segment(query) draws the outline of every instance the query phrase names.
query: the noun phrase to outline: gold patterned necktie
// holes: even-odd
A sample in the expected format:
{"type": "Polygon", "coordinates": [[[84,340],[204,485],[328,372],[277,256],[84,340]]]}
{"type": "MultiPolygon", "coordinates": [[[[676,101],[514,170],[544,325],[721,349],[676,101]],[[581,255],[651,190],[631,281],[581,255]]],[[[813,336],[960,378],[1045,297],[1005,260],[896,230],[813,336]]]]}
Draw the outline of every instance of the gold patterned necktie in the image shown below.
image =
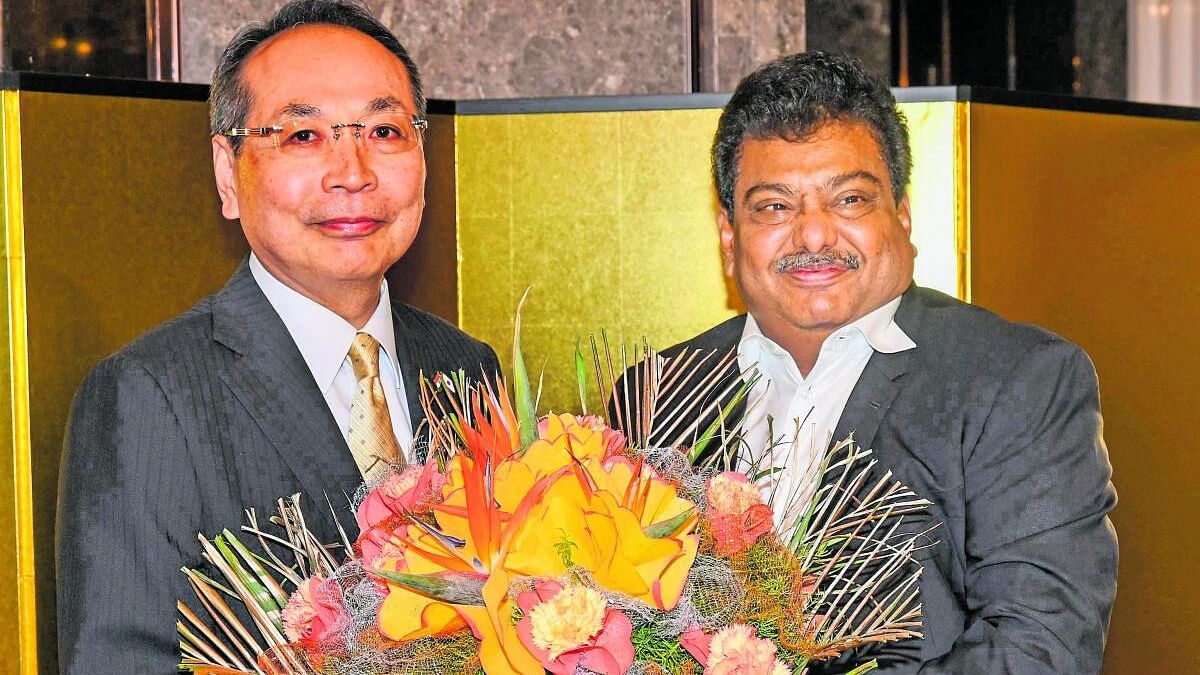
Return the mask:
{"type": "Polygon", "coordinates": [[[405,460],[398,448],[382,384],[379,375],[379,343],[367,333],[358,332],[348,354],[357,382],[357,389],[350,408],[349,443],[352,454],[360,471],[368,483],[375,481],[384,476],[392,465],[402,466],[405,460]]]}

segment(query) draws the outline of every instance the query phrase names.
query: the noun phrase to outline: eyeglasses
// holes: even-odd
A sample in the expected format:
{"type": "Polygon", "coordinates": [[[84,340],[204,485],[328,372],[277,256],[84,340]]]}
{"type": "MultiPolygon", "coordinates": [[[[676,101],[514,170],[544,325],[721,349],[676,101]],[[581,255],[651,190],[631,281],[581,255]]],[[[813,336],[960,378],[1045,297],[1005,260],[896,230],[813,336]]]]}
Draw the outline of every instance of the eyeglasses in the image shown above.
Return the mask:
{"type": "Polygon", "coordinates": [[[427,119],[404,112],[381,112],[365,116],[353,122],[333,122],[319,117],[290,117],[265,127],[240,127],[227,130],[224,135],[231,138],[248,137],[271,138],[277,151],[283,155],[294,158],[321,157],[332,151],[335,144],[347,131],[356,142],[362,142],[368,152],[383,154],[396,154],[411,150],[420,143],[422,133],[428,126],[427,119]]]}

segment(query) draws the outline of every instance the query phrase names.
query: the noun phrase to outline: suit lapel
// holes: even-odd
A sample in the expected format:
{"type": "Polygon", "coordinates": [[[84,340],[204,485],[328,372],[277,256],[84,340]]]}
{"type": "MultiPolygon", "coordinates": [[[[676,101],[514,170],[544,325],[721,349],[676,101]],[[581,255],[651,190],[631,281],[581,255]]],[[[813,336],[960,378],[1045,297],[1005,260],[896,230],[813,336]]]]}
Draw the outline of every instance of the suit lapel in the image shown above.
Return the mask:
{"type": "Polygon", "coordinates": [[[420,383],[423,376],[432,377],[434,373],[430,370],[433,365],[425,357],[426,351],[417,340],[416,332],[405,325],[399,305],[393,304],[392,311],[395,341],[400,372],[404,383],[407,409],[414,437],[425,418],[420,396],[420,383]]]}
{"type": "Polygon", "coordinates": [[[361,481],[361,476],[323,396],[285,326],[261,291],[244,263],[228,284],[214,299],[214,339],[240,356],[222,375],[221,379],[253,419],[300,483],[309,499],[321,504],[326,494],[335,506],[340,506],[343,493],[352,494],[361,481]]]}
{"type": "MultiPolygon", "coordinates": [[[[874,442],[880,425],[901,387],[902,377],[908,370],[913,354],[921,348],[919,341],[916,348],[891,354],[876,352],[872,355],[853,389],[837,425],[832,440],[835,444],[853,433],[856,443],[865,448],[870,448],[874,442]]],[[[911,337],[915,335],[914,329],[919,323],[919,307],[914,285],[904,294],[894,320],[911,337]]]]}
{"type": "Polygon", "coordinates": [[[907,370],[911,350],[903,352],[888,354],[877,352],[872,355],[849,398],[837,425],[832,441],[836,443],[853,433],[856,443],[865,448],[870,448],[876,436],[880,424],[900,389],[899,379],[907,370]]]}

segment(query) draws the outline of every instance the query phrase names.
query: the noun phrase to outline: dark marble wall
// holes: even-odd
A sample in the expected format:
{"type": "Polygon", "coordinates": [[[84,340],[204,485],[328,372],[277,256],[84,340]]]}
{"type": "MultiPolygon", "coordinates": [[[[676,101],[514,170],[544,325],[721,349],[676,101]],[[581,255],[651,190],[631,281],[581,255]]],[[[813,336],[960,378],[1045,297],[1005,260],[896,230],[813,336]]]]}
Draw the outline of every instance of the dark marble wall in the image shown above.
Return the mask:
{"type": "Polygon", "coordinates": [[[732,91],[740,80],[759,66],[780,56],[801,51],[806,47],[806,0],[699,0],[701,13],[700,48],[701,91],[732,91]]]}
{"type": "MultiPolygon", "coordinates": [[[[690,44],[691,4],[696,1],[706,17],[699,40],[706,75],[700,84],[701,91],[728,91],[753,68],[780,55],[804,49],[805,0],[439,0],[369,0],[374,13],[397,33],[425,74],[428,92],[431,97],[461,99],[576,95],[682,93],[693,89],[690,44]]],[[[182,74],[185,81],[208,82],[219,50],[242,24],[267,17],[283,0],[180,0],[182,74]]]]}
{"type": "Polygon", "coordinates": [[[859,59],[877,75],[886,79],[891,78],[891,33],[890,20],[891,0],[807,0],[807,44],[810,49],[851,54],[859,59]]]}
{"type": "MultiPolygon", "coordinates": [[[[492,0],[374,0],[369,3],[376,16],[393,29],[422,69],[430,97],[461,99],[573,95],[671,93],[687,91],[691,81],[688,69],[687,0],[526,0],[503,2],[492,0]]],[[[184,81],[208,82],[219,51],[241,24],[266,17],[283,2],[279,0],[247,0],[234,4],[219,0],[181,0],[181,49],[184,81]]]]}
{"type": "Polygon", "coordinates": [[[1076,70],[1076,95],[1116,99],[1127,99],[1127,48],[1128,4],[1126,0],[1078,0],[1076,4],[1075,26],[1076,70]]]}

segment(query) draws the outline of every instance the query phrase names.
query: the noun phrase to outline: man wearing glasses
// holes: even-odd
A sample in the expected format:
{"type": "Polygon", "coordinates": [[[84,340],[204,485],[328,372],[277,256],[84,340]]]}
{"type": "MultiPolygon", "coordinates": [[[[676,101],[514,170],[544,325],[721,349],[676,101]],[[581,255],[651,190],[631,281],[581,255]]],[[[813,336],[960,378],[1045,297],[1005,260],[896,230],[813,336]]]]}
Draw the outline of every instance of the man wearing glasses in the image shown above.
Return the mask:
{"type": "Polygon", "coordinates": [[[310,526],[327,543],[340,540],[327,496],[347,533],[356,529],[345,500],[363,480],[377,480],[390,467],[422,458],[411,442],[420,420],[419,375],[462,368],[477,377],[499,369],[494,352],[441,320],[390,299],[384,272],[406,252],[417,232],[424,201],[424,104],[417,69],[397,38],[359,6],[342,0],[299,0],[285,6],[265,24],[251,24],[235,36],[217,63],[210,97],[214,170],[224,216],[239,220],[253,253],[222,290],[103,361],[87,378],[76,397],[66,442],[58,525],[59,645],[61,672],[164,673],[177,669],[176,600],[190,594],[180,567],[201,567],[197,532],[211,535],[243,523],[245,508],[256,508],[263,520],[280,497],[304,493],[310,526]]]}

